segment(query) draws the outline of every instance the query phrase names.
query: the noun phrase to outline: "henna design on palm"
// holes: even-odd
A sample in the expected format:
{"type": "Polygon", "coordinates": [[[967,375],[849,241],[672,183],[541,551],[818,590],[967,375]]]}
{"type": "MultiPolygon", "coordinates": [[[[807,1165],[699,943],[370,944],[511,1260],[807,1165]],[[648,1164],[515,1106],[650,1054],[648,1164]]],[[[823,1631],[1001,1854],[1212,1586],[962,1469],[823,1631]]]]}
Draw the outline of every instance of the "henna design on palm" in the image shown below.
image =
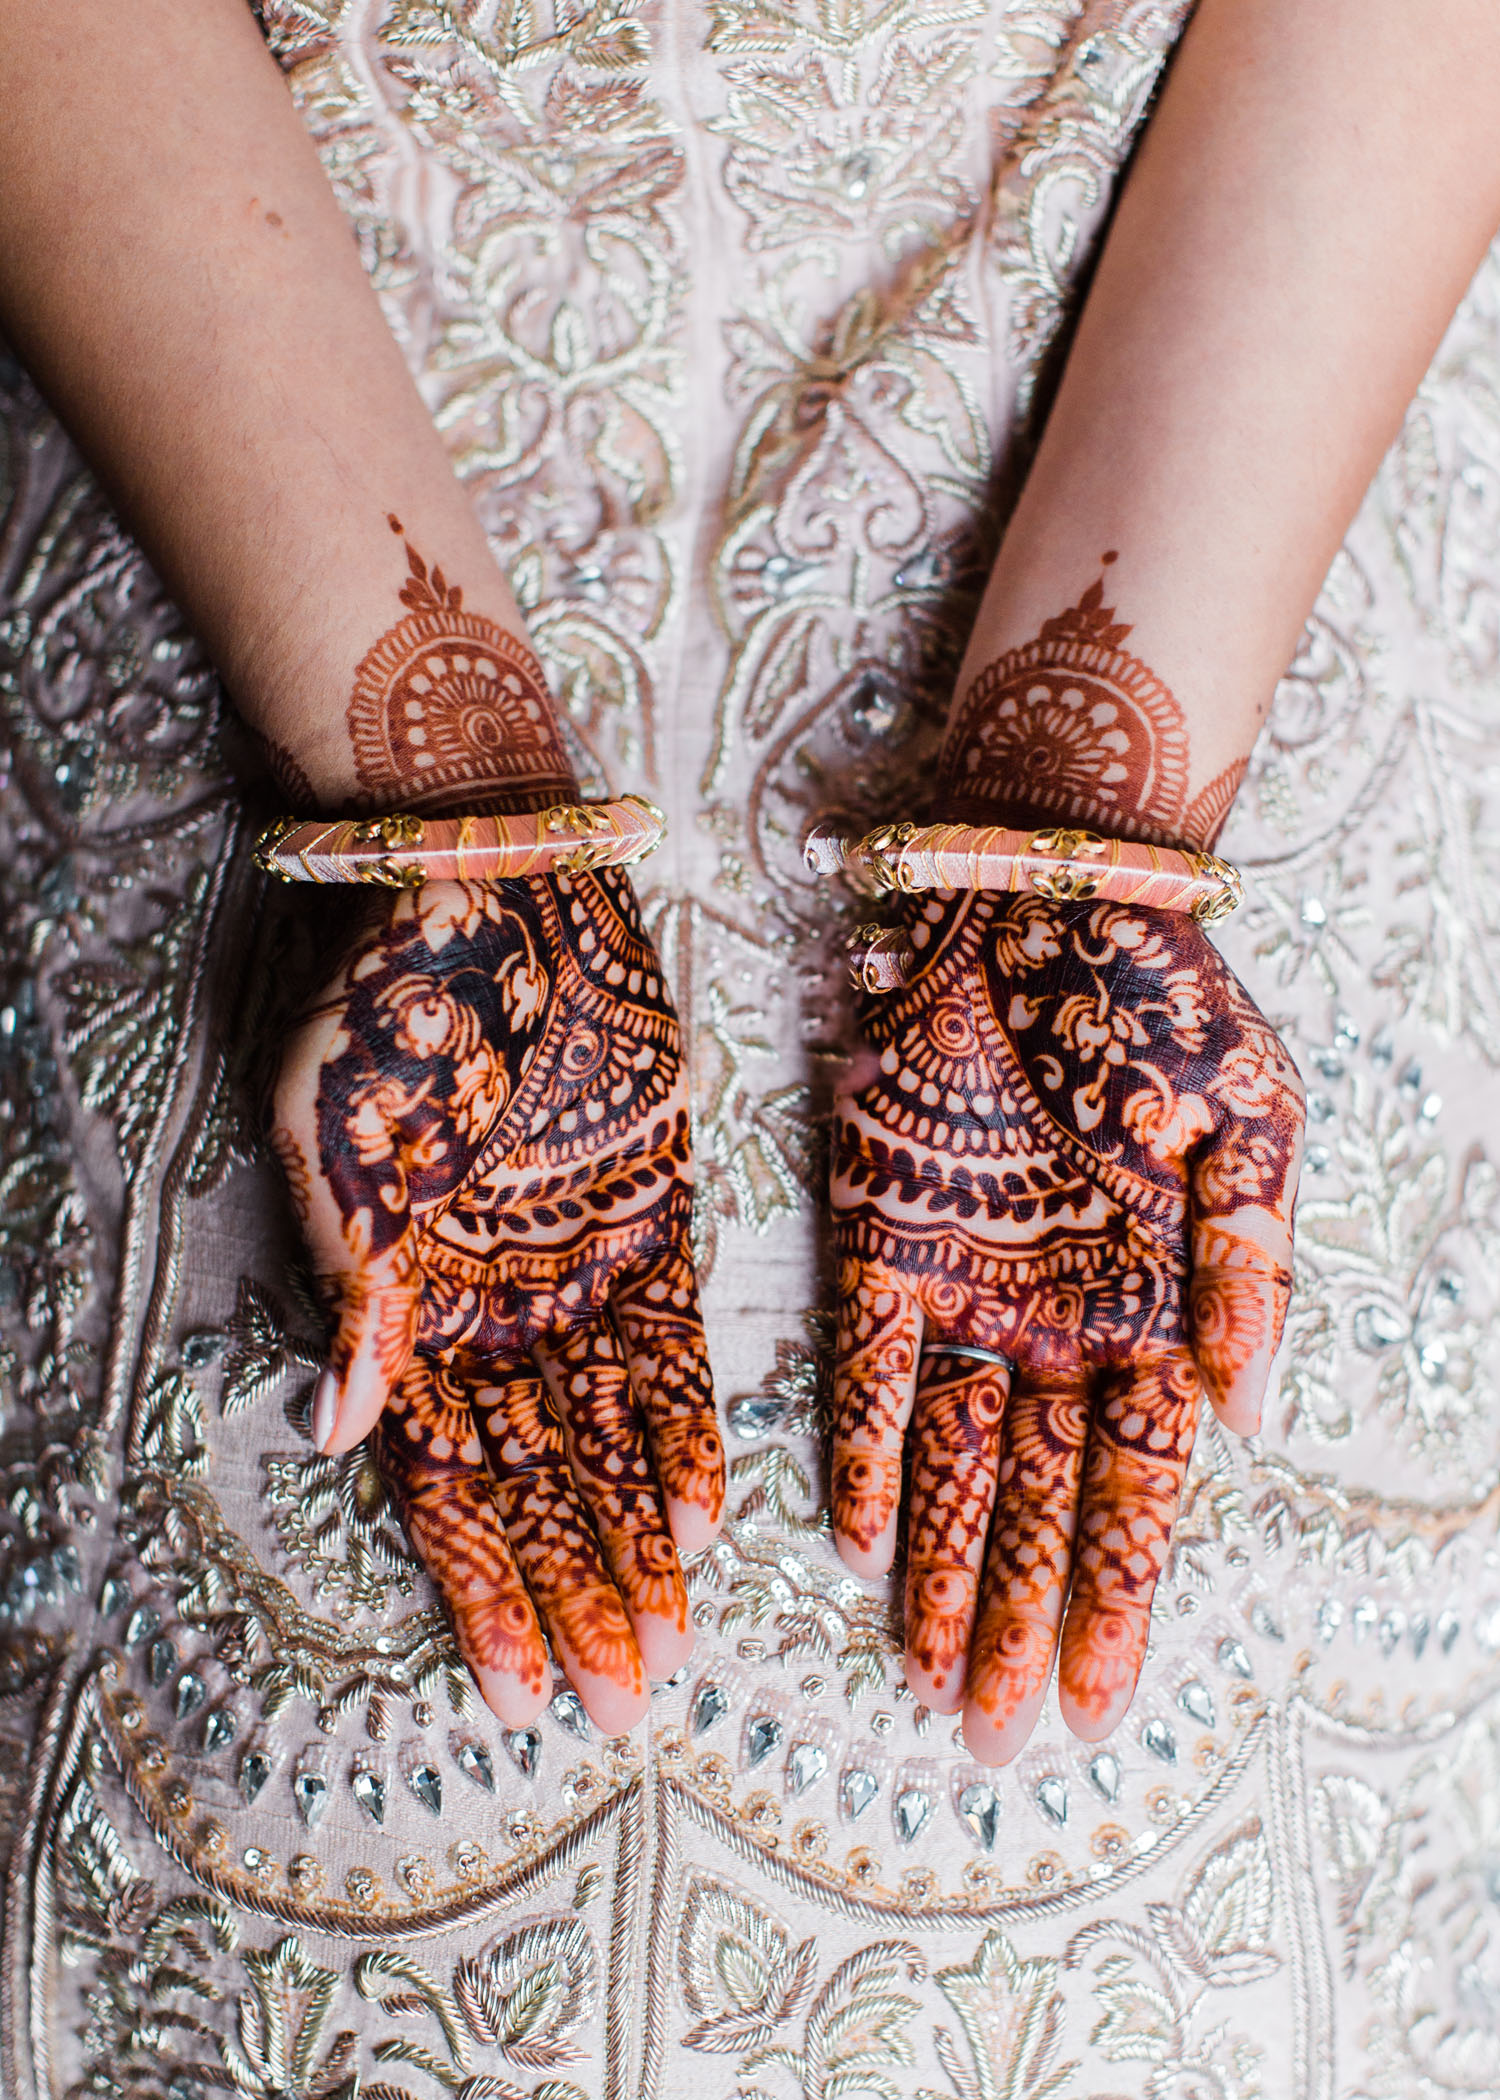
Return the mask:
{"type": "Polygon", "coordinates": [[[384,1413],[379,1449],[414,1542],[450,1607],[459,1644],[491,1704],[508,1719],[537,1710],[547,1693],[543,1631],[599,1723],[612,1732],[640,1717],[648,1674],[671,1674],[692,1645],[678,1552],[710,1539],[723,1511],[724,1466],[688,1240],[692,1197],[688,1115],[678,1022],[626,876],[601,872],[502,884],[442,883],[383,897],[283,1057],[272,1133],[335,1325],[329,1367],[340,1405],[329,1448],[348,1448],[384,1413]]]}
{"type": "Polygon", "coordinates": [[[867,1573],[888,1567],[895,1546],[903,1436],[914,1433],[907,1673],[917,1694],[944,1711],[964,1703],[967,1740],[986,1759],[1014,1755],[1036,1717],[1061,1629],[1060,1696],[1070,1726],[1093,1738],[1123,1715],[1144,1658],[1150,1602],[1165,1557],[1203,1392],[1230,1427],[1252,1429],[1290,1294],[1290,1221],[1302,1127],[1301,1085],[1282,1044],[1192,920],[1126,906],[970,895],[924,899],[911,928],[921,972],[905,991],[866,1007],[875,1069],[854,1075],[836,1104],[832,1188],[838,1241],[840,1316],[833,1469],[834,1524],[844,1558],[867,1573]],[[1016,1375],[945,1352],[942,1342],[1006,1354],[1016,1375]]]}

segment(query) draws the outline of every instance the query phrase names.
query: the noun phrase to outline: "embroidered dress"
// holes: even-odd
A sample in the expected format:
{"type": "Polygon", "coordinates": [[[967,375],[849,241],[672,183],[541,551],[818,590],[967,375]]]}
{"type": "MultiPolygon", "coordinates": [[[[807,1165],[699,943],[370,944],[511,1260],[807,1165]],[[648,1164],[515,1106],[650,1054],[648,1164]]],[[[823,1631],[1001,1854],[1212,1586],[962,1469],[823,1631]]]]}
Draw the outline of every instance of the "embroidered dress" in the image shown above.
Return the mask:
{"type": "Polygon", "coordinates": [[[722,2096],[1476,2096],[1500,2089],[1500,1187],[1500,360],[1500,265],[1486,262],[1327,581],[1223,839],[1248,901],[1215,937],[1298,1059],[1311,1093],[1294,1303],[1263,1437],[1241,1446],[1205,1419],[1133,1710],[1108,1743],[1082,1746],[1048,1709],[1016,1765],[986,1772],[902,1686],[898,1592],[843,1571],[824,1514],[830,1328],[820,1133],[850,1018],[844,947],[859,910],[810,887],[798,846],[816,812],[860,830],[917,807],[1003,499],[1019,482],[1065,318],[1186,5],[1177,0],[581,0],[554,13],[513,0],[263,0],[262,17],[403,345],[520,597],[572,730],[585,791],[645,794],[672,826],[639,883],[691,1044],[700,1181],[698,1251],[731,1463],[730,1522],[691,1572],[699,1648],[633,1738],[602,1741],[564,1685],[536,1727],[508,1734],[478,1702],[365,1455],[316,1456],[306,1418],[318,1347],[274,1170],[257,1142],[245,1047],[265,1018],[290,905],[269,912],[214,740],[220,700],[201,658],[19,372],[6,365],[0,509],[0,685],[8,758],[0,815],[0,1294],[5,1410],[0,1446],[0,1832],[10,1851],[0,1981],[0,2081],[14,2100],[53,2095],[418,2100],[662,2100],[722,2096]]]}

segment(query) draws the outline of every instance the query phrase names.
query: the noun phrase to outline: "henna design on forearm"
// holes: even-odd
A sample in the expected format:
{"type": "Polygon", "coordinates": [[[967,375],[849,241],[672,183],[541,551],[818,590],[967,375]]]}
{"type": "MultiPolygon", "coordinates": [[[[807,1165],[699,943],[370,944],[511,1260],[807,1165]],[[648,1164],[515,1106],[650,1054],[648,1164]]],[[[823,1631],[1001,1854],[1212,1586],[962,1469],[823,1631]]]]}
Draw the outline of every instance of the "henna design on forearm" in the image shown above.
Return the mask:
{"type": "MultiPolygon", "coordinates": [[[[561,738],[540,662],[522,639],[464,607],[462,590],[424,560],[403,536],[409,572],[399,596],[408,613],[373,645],[357,667],[346,719],[358,777],[374,807],[421,809],[462,808],[471,813],[535,810],[580,799],[577,781],[561,738]]],[[[400,521],[392,516],[391,528],[401,535],[400,521]]]]}
{"type": "Polygon", "coordinates": [[[943,1341],[1005,1352],[1019,1367],[999,1428],[1000,1482],[967,1686],[977,1736],[1012,1755],[1044,1689],[1072,1575],[1061,1675],[1064,1706],[1079,1731],[1096,1734],[1120,1717],[1142,1662],[1149,1615],[1204,1390],[1227,1416],[1251,1413],[1287,1308],[1290,1225],[1302,1116],[1300,1083],[1282,1044],[1192,920],[1128,906],[974,894],[923,899],[910,923],[920,973],[904,992],[869,1004],[865,1018],[879,1073],[835,1105],[833,1176],[841,1281],[833,1488],[835,1528],[852,1566],[884,1565],[894,1540],[903,1431],[914,1393],[913,1565],[940,1571],[939,1590],[963,1600],[944,1633],[942,1611],[911,1589],[909,1639],[914,1680],[934,1691],[969,1598],[984,1475],[976,1457],[975,1379],[931,1368],[943,1341]]]}
{"type": "Polygon", "coordinates": [[[1107,835],[1171,846],[1210,847],[1221,829],[1246,767],[1241,758],[1190,798],[1191,741],[1182,708],[1165,682],[1123,646],[1132,630],[1103,601],[1102,578],[1086,588],[1078,603],[1045,622],[1034,640],[1007,651],[978,674],[953,710],[940,765],[942,815],[1032,828],[1066,821],[1107,835]]]}

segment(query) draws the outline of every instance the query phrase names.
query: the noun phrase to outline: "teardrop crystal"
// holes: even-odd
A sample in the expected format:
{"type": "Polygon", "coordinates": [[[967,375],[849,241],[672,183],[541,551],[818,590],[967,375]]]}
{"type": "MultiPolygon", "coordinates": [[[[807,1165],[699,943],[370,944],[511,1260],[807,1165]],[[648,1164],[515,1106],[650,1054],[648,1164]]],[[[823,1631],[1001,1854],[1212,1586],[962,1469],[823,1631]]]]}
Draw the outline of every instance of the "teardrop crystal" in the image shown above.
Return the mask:
{"type": "Polygon", "coordinates": [[[780,1720],[773,1716],[763,1715],[752,1721],[747,1731],[746,1744],[746,1767],[754,1768],[766,1760],[782,1743],[784,1732],[780,1720]]]}
{"type": "Polygon", "coordinates": [[[709,1680],[700,1684],[691,1706],[689,1718],[691,1731],[695,1736],[707,1731],[728,1712],[730,1703],[728,1694],[719,1683],[709,1680]]]}
{"type": "Polygon", "coordinates": [[[171,1641],[164,1637],[154,1642],[148,1654],[148,1674],[153,1687],[162,1685],[178,1665],[179,1657],[171,1641]]]}
{"type": "Polygon", "coordinates": [[[1057,1775],[1049,1775],[1039,1781],[1034,1791],[1034,1797],[1039,1808],[1048,1821],[1059,1827],[1066,1825],[1069,1809],[1069,1800],[1066,1782],[1057,1775]]]}
{"type": "Polygon", "coordinates": [[[133,1648],[154,1635],[159,1629],[161,1623],[160,1614],[151,1606],[143,1604],[134,1610],[126,1624],[124,1636],[126,1647],[133,1648]]]}
{"type": "Polygon", "coordinates": [[[960,1792],[957,1802],[958,1811],[979,1845],[987,1851],[995,1850],[1000,1820],[1000,1801],[994,1788],[987,1783],[977,1782],[966,1787],[960,1792]]]}
{"type": "Polygon", "coordinates": [[[917,1788],[906,1788],[896,1795],[893,1806],[894,1819],[898,1835],[903,1843],[911,1844],[924,1828],[931,1817],[933,1802],[931,1795],[917,1788]]]}
{"type": "Polygon", "coordinates": [[[326,1810],[329,1790],[326,1779],[317,1771],[306,1771],[297,1773],[292,1782],[294,1799],[306,1827],[310,1830],[317,1826],[326,1810]]]}
{"type": "Polygon", "coordinates": [[[1175,1765],[1178,1753],[1177,1741],[1172,1730],[1162,1720],[1154,1719],[1146,1724],[1142,1731],[1142,1741],[1146,1749],[1166,1764],[1175,1765]]]}
{"type": "Polygon", "coordinates": [[[591,1732],[587,1714],[576,1692],[566,1687],[559,1690],[550,1702],[549,1711],[557,1723],[582,1740],[588,1740],[591,1732]]]}
{"type": "Polygon", "coordinates": [[[861,1767],[850,1767],[841,1776],[840,1797],[843,1813],[849,1821],[857,1820],[875,1799],[879,1789],[879,1783],[875,1775],[861,1767]]]}
{"type": "Polygon", "coordinates": [[[442,1807],[442,1782],[440,1772],[431,1764],[423,1763],[416,1766],[409,1775],[409,1782],[414,1793],[434,1815],[440,1815],[442,1807]]]}
{"type": "Polygon", "coordinates": [[[1212,1697],[1206,1685],[1197,1680],[1192,1680],[1182,1686],[1178,1694],[1178,1704],[1189,1716],[1206,1728],[1213,1728],[1216,1724],[1216,1715],[1212,1697]]]}
{"type": "Polygon", "coordinates": [[[1253,1665],[1244,1644],[1234,1637],[1226,1637],[1218,1644],[1217,1659],[1221,1667],[1247,1680],[1253,1677],[1253,1665]]]}
{"type": "Polygon", "coordinates": [[[213,1754],[229,1745],[236,1737],[238,1726],[237,1717],[233,1709],[220,1707],[214,1710],[206,1718],[203,1730],[203,1747],[206,1754],[213,1754]]]}
{"type": "Polygon", "coordinates": [[[383,1777],[374,1771],[362,1768],[355,1772],[350,1782],[351,1790],[356,1800],[365,1810],[377,1825],[383,1825],[386,1799],[386,1786],[383,1777]]]}
{"type": "Polygon", "coordinates": [[[1089,1764],[1088,1773],[1091,1784],[1106,1802],[1112,1805],[1118,1800],[1121,1777],[1121,1769],[1118,1761],[1112,1752],[1104,1751],[1096,1754],[1089,1764]]]}
{"type": "Polygon", "coordinates": [[[539,1729],[533,1725],[522,1729],[510,1730],[504,1738],[505,1747],[523,1777],[530,1779],[534,1776],[539,1765],[542,1748],[542,1737],[539,1729]]]}
{"type": "Polygon", "coordinates": [[[469,1778],[489,1792],[495,1792],[495,1782],[493,1764],[487,1748],[477,1742],[465,1741],[456,1752],[456,1762],[469,1778]]]}
{"type": "Polygon", "coordinates": [[[179,1719],[187,1719],[205,1704],[208,1696],[207,1686],[202,1677],[193,1671],[187,1671],[178,1679],[175,1697],[175,1708],[179,1719]]]}
{"type": "Polygon", "coordinates": [[[829,1766],[829,1757],[822,1745],[812,1741],[802,1741],[794,1746],[787,1760],[787,1771],[789,1790],[794,1796],[802,1794],[824,1776],[829,1766]]]}
{"type": "Polygon", "coordinates": [[[247,1805],[253,1803],[269,1778],[272,1767],[270,1757],[263,1752],[249,1751],[241,1759],[238,1777],[239,1789],[247,1805]]]}

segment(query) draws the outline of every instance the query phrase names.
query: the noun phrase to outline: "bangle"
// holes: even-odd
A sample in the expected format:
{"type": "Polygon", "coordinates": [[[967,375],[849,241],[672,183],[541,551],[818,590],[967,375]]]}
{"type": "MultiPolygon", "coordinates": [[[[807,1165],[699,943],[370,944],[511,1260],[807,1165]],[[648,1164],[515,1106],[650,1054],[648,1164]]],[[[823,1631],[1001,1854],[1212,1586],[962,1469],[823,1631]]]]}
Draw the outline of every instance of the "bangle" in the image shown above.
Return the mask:
{"type": "Polygon", "coordinates": [[[540,811],[515,814],[425,818],[394,812],[370,818],[306,819],[286,816],[271,825],[259,836],[254,851],[258,866],[286,881],[324,883],[371,883],[388,887],[417,888],[432,880],[492,881],[633,865],[655,850],[667,831],[664,812],[640,796],[626,795],[609,801],[558,805],[540,811]]]}
{"type": "MultiPolygon", "coordinates": [[[[1202,927],[1226,918],[1244,900],[1240,871],[1211,853],[1101,837],[1087,830],[1058,828],[1033,832],[994,826],[901,823],[882,826],[857,839],[845,836],[830,825],[816,824],[805,841],[804,856],[809,870],[820,876],[842,873],[865,894],[910,893],[930,889],[1032,892],[1055,902],[1099,899],[1189,914],[1202,927]]],[[[892,991],[908,981],[914,953],[903,930],[864,924],[856,932],[850,967],[854,982],[869,992],[892,991]]]]}

